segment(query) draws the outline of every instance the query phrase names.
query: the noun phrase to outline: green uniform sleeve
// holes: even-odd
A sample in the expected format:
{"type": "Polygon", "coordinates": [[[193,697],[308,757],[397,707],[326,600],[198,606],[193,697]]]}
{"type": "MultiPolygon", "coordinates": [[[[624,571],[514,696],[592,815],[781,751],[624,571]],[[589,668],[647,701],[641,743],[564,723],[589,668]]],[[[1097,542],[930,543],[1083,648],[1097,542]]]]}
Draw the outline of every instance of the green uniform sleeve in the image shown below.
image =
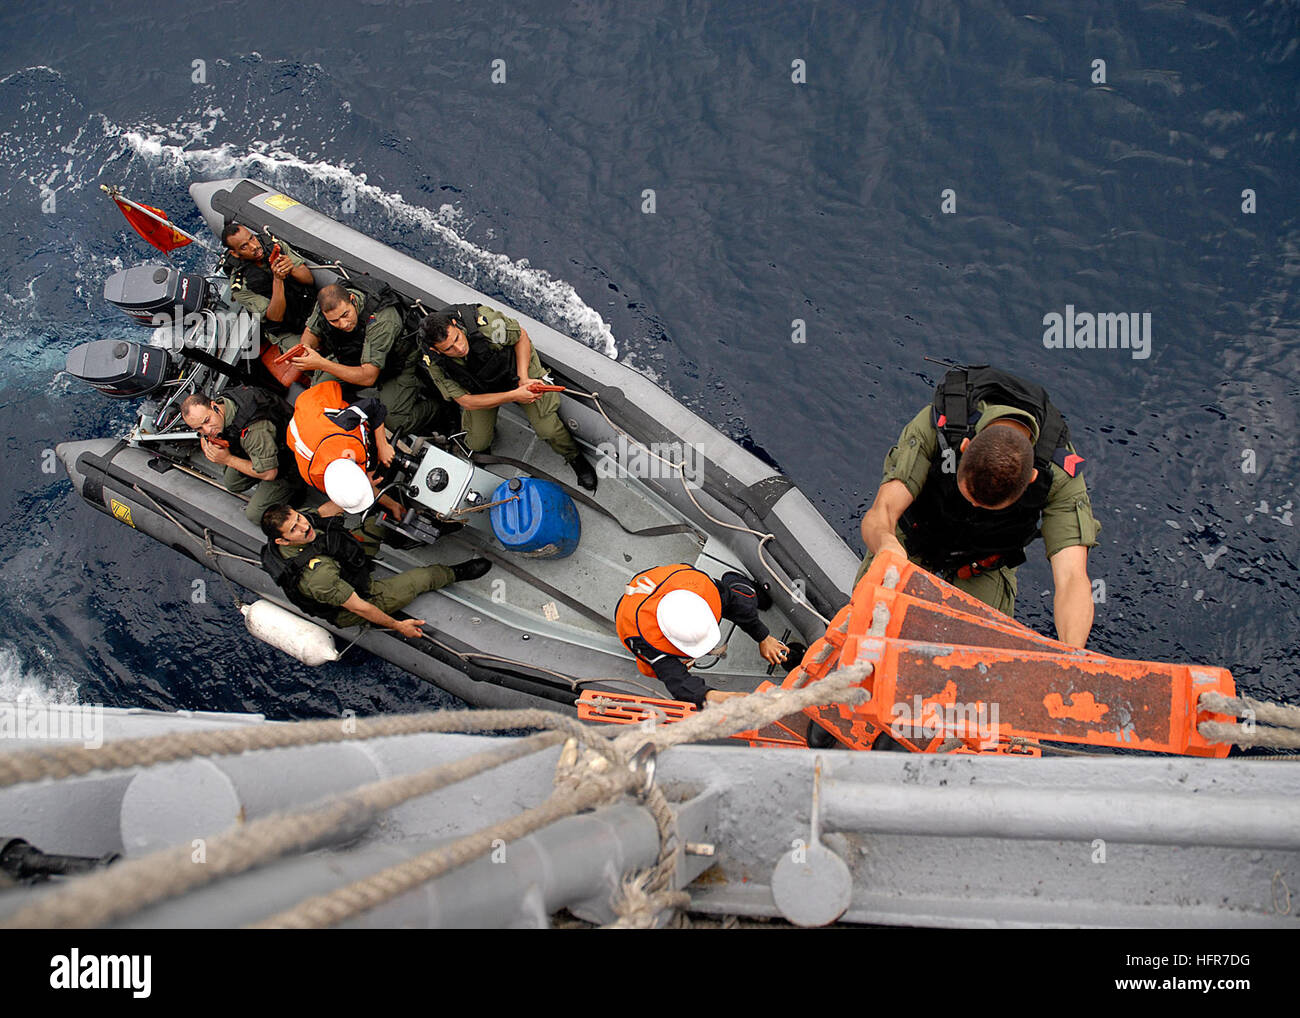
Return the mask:
{"type": "MultiPolygon", "coordinates": [[[[1072,478],[1055,463],[1051,466],[1053,480],[1042,516],[1041,529],[1046,554],[1049,560],[1062,549],[1073,546],[1096,547],[1101,526],[1093,515],[1086,483],[1081,472],[1072,478]]],[[[1070,452],[1075,452],[1072,446],[1067,446],[1070,452]]]]}
{"type": "Polygon", "coordinates": [[[938,450],[938,434],[931,421],[931,409],[927,406],[905,425],[896,443],[886,455],[881,484],[894,480],[902,481],[915,499],[919,495],[928,475],[932,461],[938,450]]]}
{"type": "Polygon", "coordinates": [[[265,312],[269,308],[270,298],[255,293],[236,280],[231,283],[231,295],[238,304],[252,315],[264,320],[265,312]]]}
{"type": "Polygon", "coordinates": [[[305,329],[318,337],[323,336],[325,323],[323,313],[320,308],[318,303],[313,309],[305,324],[305,329]]]}
{"type": "Polygon", "coordinates": [[[478,307],[477,323],[485,336],[494,344],[500,346],[515,346],[520,338],[522,329],[518,321],[486,305],[482,305],[478,307]]]}
{"type": "Polygon", "coordinates": [[[259,420],[250,425],[241,442],[249,458],[253,471],[264,472],[279,466],[279,456],[275,425],[269,420],[259,420]]]}
{"type": "Polygon", "coordinates": [[[384,309],[367,326],[361,359],[362,364],[373,364],[382,370],[393,351],[397,338],[401,332],[402,320],[396,308],[390,307],[384,309]]]}
{"type": "Polygon", "coordinates": [[[342,606],[355,592],[354,588],[343,580],[336,560],[327,556],[313,555],[303,572],[298,587],[300,593],[306,597],[319,603],[330,606],[342,606]]]}
{"type": "Polygon", "coordinates": [[[277,241],[281,248],[281,253],[288,257],[295,267],[304,263],[304,259],[288,243],[281,239],[277,241]]]}

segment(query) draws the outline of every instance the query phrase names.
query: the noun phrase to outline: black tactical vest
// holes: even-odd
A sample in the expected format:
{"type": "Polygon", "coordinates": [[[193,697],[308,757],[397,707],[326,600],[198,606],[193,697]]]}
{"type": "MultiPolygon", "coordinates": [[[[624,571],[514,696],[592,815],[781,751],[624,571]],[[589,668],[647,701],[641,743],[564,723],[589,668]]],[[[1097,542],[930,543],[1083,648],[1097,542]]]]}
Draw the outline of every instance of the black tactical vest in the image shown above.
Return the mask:
{"type": "MultiPolygon", "coordinates": [[[[383,282],[365,281],[358,278],[349,280],[344,285],[347,290],[363,295],[363,303],[357,314],[357,324],[351,332],[337,329],[322,316],[322,341],[326,353],[330,353],[339,364],[356,367],[360,365],[368,326],[386,308],[397,307],[401,318],[401,297],[383,282]]],[[[400,374],[408,362],[414,341],[400,332],[381,370],[375,384],[380,384],[400,374]]]]}
{"type": "Polygon", "coordinates": [[[1043,387],[984,365],[950,369],[937,387],[931,416],[939,437],[939,446],[920,494],[901,518],[905,548],[929,571],[951,574],[961,566],[1000,556],[994,568],[1019,565],[1025,561],[1024,548],[1039,536],[1040,517],[1052,485],[1052,462],[1067,463],[1072,475],[1081,459],[1067,459],[1068,426],[1043,387]],[[981,402],[1013,406],[1031,414],[1038,424],[1039,438],[1033,450],[1038,475],[1017,502],[1004,509],[990,510],[973,506],[958,490],[956,469],[962,439],[974,437],[977,420],[976,406],[981,402]],[[942,469],[947,458],[952,472],[942,469]]]}
{"type": "MultiPolygon", "coordinates": [[[[314,284],[302,284],[290,275],[284,281],[286,308],[280,323],[273,323],[280,331],[301,334],[316,304],[316,289],[314,284]]],[[[270,299],[272,295],[273,274],[266,262],[253,262],[239,259],[229,252],[223,262],[223,267],[230,279],[232,288],[243,287],[251,292],[270,299]]]]}
{"type": "Polygon", "coordinates": [[[241,440],[251,425],[259,420],[270,420],[274,427],[280,464],[279,471],[283,479],[291,479],[297,474],[296,461],[287,443],[286,432],[292,416],[292,407],[285,399],[264,389],[248,386],[233,386],[224,391],[221,396],[232,401],[237,411],[219,434],[229,445],[231,452],[244,458],[249,458],[241,440]]]}
{"type": "Polygon", "coordinates": [[[476,395],[488,393],[513,391],[520,383],[513,347],[494,344],[483,332],[477,321],[477,304],[450,305],[446,310],[457,315],[461,326],[466,332],[470,345],[464,364],[430,349],[429,354],[446,376],[459,384],[468,392],[476,395]]]}
{"type": "Polygon", "coordinates": [[[324,605],[305,596],[298,590],[304,570],[313,558],[322,556],[332,558],[338,563],[341,578],[361,595],[368,591],[372,563],[362,546],[345,528],[342,517],[331,517],[323,521],[312,512],[302,514],[309,518],[317,532],[315,539],[294,556],[286,558],[274,540],[268,540],[261,552],[262,566],[294,605],[312,615],[333,622],[341,609],[337,606],[324,605]]]}

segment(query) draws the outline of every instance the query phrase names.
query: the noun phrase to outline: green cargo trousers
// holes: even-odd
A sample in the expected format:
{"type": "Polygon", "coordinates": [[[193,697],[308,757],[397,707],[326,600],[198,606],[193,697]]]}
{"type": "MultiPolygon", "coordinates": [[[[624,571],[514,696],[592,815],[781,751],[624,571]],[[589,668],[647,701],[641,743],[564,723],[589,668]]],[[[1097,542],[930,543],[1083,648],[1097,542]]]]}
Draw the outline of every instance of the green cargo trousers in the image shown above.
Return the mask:
{"type": "MultiPolygon", "coordinates": [[[[409,570],[380,580],[372,580],[367,593],[357,592],[363,598],[388,615],[392,616],[406,608],[420,594],[439,589],[453,582],[455,578],[451,567],[436,564],[409,570]]],[[[334,622],[341,629],[369,623],[351,611],[340,611],[334,622]]]]}
{"type": "MultiPolygon", "coordinates": [[[[535,433],[568,463],[573,461],[579,454],[580,450],[559,415],[560,399],[558,393],[546,392],[534,403],[522,406],[535,433]]],[[[487,452],[492,444],[499,407],[471,410],[462,408],[461,415],[462,427],[467,432],[466,443],[473,452],[487,452]]]]}
{"type": "MultiPolygon", "coordinates": [[[[949,581],[956,587],[1006,615],[1013,617],[1017,591],[1016,567],[1001,567],[967,579],[955,578],[949,581]]],[[[868,551],[854,579],[854,587],[861,580],[869,568],[874,556],[868,551]]],[[[909,555],[909,561],[919,565],[917,560],[909,555]]]]}
{"type": "Polygon", "coordinates": [[[242,493],[253,489],[245,513],[247,519],[256,525],[260,525],[262,515],[271,505],[282,502],[291,504],[297,495],[301,494],[302,486],[294,481],[282,479],[279,475],[275,480],[260,481],[245,474],[226,466],[223,477],[223,485],[232,493],[242,493]]]}
{"type": "Polygon", "coordinates": [[[430,394],[422,385],[414,370],[409,368],[378,387],[377,396],[387,409],[385,424],[388,431],[399,431],[405,434],[428,435],[433,423],[444,403],[437,393],[430,394]]]}

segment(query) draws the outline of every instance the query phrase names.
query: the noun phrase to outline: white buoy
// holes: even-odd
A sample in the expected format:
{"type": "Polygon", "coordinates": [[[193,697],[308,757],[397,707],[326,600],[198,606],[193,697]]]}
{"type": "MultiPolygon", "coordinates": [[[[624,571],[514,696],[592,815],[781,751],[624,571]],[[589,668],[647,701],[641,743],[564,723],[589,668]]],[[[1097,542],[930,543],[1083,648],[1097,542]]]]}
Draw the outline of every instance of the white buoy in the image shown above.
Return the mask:
{"type": "Polygon", "coordinates": [[[322,627],[306,620],[267,600],[262,599],[241,608],[246,627],[253,636],[310,666],[315,666],[338,660],[340,655],[335,646],[332,635],[322,627]]]}

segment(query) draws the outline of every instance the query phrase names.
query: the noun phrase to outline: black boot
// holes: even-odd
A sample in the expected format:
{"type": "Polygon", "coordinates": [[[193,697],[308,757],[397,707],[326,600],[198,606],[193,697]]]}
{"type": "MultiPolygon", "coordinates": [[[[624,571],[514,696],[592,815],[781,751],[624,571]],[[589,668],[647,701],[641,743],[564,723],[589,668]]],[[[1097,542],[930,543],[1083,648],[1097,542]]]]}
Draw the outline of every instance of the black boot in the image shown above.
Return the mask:
{"type": "Polygon", "coordinates": [[[477,557],[451,566],[454,576],[454,582],[460,582],[476,579],[486,574],[492,568],[492,564],[487,558],[477,557]]]}
{"type": "Polygon", "coordinates": [[[579,485],[588,491],[595,492],[597,488],[597,476],[592,465],[580,451],[578,455],[568,464],[574,469],[579,485]]]}

